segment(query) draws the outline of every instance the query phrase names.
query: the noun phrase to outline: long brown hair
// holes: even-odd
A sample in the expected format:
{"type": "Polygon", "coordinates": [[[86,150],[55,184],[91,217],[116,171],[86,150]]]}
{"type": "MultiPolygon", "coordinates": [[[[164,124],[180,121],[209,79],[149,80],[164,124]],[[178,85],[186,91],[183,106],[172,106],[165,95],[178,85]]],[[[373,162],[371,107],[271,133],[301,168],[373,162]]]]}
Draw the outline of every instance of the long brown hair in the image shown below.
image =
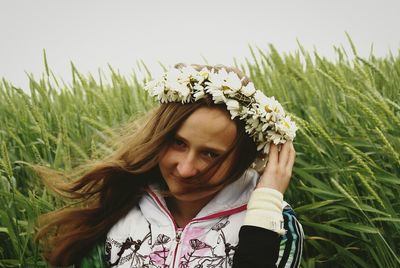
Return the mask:
{"type": "MultiPolygon", "coordinates": [[[[129,133],[120,139],[119,146],[112,154],[83,172],[78,169],[75,174],[80,174],[74,181],[60,185],[54,183],[54,176],[61,176],[57,172],[41,167],[36,168],[46,185],[65,198],[74,201],[77,205],[71,206],[43,215],[39,220],[40,229],[36,237],[43,242],[43,247],[45,248],[44,257],[51,265],[62,266],[77,264],[92,248],[96,244],[105,240],[106,235],[110,228],[136,205],[146,190],[148,184],[155,181],[163,182],[158,165],[159,160],[176,132],[184,121],[189,116],[197,109],[205,106],[219,109],[226,111],[224,104],[215,105],[211,99],[205,99],[189,104],[171,103],[163,104],[150,113],[146,123],[141,127],[135,128],[129,133]]],[[[217,158],[203,174],[211,175],[227,156],[233,153],[233,163],[223,183],[228,183],[239,178],[249,166],[253,163],[257,156],[256,146],[250,137],[246,134],[243,122],[234,119],[237,129],[236,140],[227,153],[217,158]]],[[[196,69],[202,67],[196,65],[196,69]]]]}

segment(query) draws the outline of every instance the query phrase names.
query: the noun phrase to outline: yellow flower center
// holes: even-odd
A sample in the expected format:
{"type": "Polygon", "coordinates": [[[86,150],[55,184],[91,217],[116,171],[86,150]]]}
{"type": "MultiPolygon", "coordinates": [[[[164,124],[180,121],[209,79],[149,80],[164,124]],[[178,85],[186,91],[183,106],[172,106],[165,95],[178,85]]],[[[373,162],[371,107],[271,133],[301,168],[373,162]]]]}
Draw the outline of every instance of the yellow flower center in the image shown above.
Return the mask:
{"type": "Polygon", "coordinates": [[[209,77],[208,76],[208,73],[204,71],[199,73],[201,74],[200,75],[204,77],[205,78],[209,77]]]}
{"type": "Polygon", "coordinates": [[[268,112],[272,112],[272,111],[268,105],[265,105],[264,108],[265,111],[268,112]]]}

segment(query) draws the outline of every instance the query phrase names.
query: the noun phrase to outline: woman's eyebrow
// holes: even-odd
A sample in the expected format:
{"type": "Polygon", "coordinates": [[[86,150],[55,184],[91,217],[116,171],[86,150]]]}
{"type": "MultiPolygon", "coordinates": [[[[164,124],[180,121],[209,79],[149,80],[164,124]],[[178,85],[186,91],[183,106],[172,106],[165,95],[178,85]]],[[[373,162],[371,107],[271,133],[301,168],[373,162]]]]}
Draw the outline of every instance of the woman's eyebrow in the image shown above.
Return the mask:
{"type": "MultiPolygon", "coordinates": [[[[221,154],[226,153],[228,150],[228,148],[226,149],[215,148],[206,146],[201,146],[200,149],[205,150],[206,150],[221,154]]],[[[186,143],[189,143],[188,140],[183,137],[177,133],[175,134],[175,138],[183,141],[186,143]]]]}

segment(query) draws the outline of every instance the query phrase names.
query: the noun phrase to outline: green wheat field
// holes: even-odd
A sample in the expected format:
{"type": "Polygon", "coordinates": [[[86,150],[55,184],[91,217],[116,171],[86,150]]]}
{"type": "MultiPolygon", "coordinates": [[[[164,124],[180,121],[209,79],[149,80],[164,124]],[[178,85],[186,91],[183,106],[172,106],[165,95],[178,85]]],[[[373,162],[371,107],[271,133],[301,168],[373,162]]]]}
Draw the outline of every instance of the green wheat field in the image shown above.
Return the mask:
{"type": "MultiPolygon", "coordinates": [[[[298,51],[288,54],[279,53],[271,44],[266,50],[250,48],[253,57],[235,64],[252,78],[257,88],[262,89],[269,96],[275,96],[296,122],[299,128],[295,142],[297,156],[291,185],[285,195],[286,200],[293,206],[304,229],[305,239],[302,267],[400,267],[400,54],[377,58],[372,53],[367,57],[359,57],[356,49],[350,40],[351,50],[347,51],[341,47],[332,47],[336,53],[336,60],[325,59],[316,52],[307,52],[300,44],[298,51]]],[[[110,67],[110,76],[100,75],[97,80],[91,75],[82,75],[72,63],[72,82],[67,84],[54,76],[44,54],[44,72],[40,79],[30,78],[29,89],[16,88],[5,77],[0,84],[0,267],[47,267],[40,255],[40,249],[33,239],[36,228],[35,221],[39,215],[63,206],[65,202],[52,193],[47,191],[32,169],[32,165],[37,164],[48,166],[61,171],[68,170],[91,159],[99,159],[112,149],[109,141],[117,134],[116,129],[152,108],[155,104],[142,90],[145,81],[150,78],[150,74],[143,63],[142,70],[146,77],[139,78],[135,73],[128,77],[121,75],[110,67]]],[[[103,267],[99,260],[103,250],[97,246],[84,262],[83,267],[103,267]]]]}

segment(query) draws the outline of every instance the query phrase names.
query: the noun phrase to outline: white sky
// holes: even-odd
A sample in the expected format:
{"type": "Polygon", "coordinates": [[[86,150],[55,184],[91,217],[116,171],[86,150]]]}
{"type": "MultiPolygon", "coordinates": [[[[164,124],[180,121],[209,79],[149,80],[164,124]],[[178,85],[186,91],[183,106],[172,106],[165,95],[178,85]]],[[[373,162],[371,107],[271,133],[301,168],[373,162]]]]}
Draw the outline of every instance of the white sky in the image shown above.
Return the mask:
{"type": "Polygon", "coordinates": [[[178,62],[195,63],[204,63],[203,56],[212,64],[221,63],[227,65],[232,65],[234,56],[242,63],[245,57],[250,57],[249,44],[265,50],[270,42],[281,52],[293,52],[298,49],[296,38],[311,52],[315,47],[321,55],[334,59],[334,46],[342,46],[349,48],[344,31],[349,33],[361,55],[368,56],[372,43],[375,56],[386,56],[390,50],[397,56],[400,46],[400,0],[338,0],[334,1],[316,0],[282,0],[278,1],[262,0],[202,0],[198,1],[186,0],[116,0],[112,1],[96,0],[0,0],[0,76],[11,82],[16,86],[27,89],[29,83],[25,72],[32,73],[37,79],[44,70],[42,50],[46,49],[49,64],[54,73],[68,82],[71,78],[70,61],[74,62],[78,69],[86,75],[90,71],[96,78],[99,67],[107,73],[107,63],[124,74],[129,74],[136,69],[137,61],[142,59],[154,73],[161,72],[158,62],[168,65],[172,65],[178,62]]]}

